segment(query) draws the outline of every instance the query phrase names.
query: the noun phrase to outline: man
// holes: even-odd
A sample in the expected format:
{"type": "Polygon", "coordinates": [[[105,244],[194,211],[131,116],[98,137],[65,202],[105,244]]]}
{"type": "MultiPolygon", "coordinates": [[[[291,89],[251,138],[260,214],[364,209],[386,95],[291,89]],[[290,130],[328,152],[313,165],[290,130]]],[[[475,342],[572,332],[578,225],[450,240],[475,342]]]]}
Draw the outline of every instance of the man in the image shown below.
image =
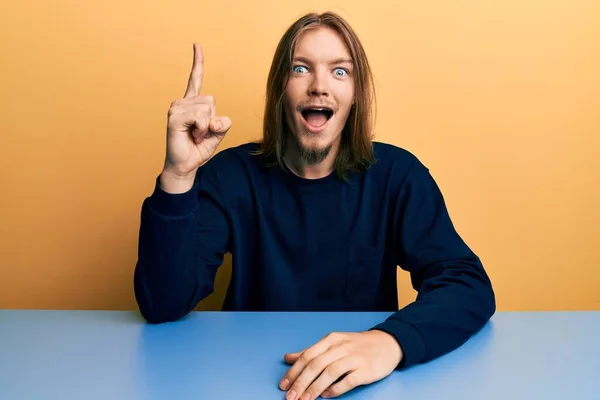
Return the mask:
{"type": "Polygon", "coordinates": [[[428,171],[413,154],[394,146],[371,142],[373,89],[370,67],[358,37],[343,19],[332,13],[306,15],[291,25],[277,47],[268,80],[262,142],[214,152],[231,125],[231,119],[217,115],[214,98],[201,94],[203,55],[196,44],[194,62],[184,98],[174,101],[169,109],[166,159],[152,196],[143,202],[138,259],[135,274],[135,291],[141,313],[151,324],[181,319],[213,290],[215,275],[227,251],[233,255],[233,273],[223,309],[228,310],[386,310],[394,312],[388,319],[359,333],[332,333],[303,352],[286,354],[284,359],[292,365],[279,384],[289,400],[339,396],[357,386],[377,381],[398,369],[425,362],[457,348],[484,325],[495,311],[495,297],[488,277],[479,260],[454,230],[441,193],[428,171]],[[396,277],[397,265],[410,272],[413,285],[419,294],[415,302],[398,311],[396,277]]]}

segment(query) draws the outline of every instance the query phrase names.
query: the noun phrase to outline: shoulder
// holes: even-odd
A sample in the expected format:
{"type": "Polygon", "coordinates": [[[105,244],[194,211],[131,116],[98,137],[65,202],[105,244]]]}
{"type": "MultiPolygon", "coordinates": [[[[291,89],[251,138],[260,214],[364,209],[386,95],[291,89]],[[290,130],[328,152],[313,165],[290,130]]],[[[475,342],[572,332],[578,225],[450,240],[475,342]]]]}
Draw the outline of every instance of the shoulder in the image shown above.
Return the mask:
{"type": "Polygon", "coordinates": [[[376,159],[384,161],[406,162],[411,163],[417,158],[414,154],[407,150],[401,147],[392,144],[381,142],[374,141],[373,146],[374,154],[376,159]]]}
{"type": "Polygon", "coordinates": [[[219,151],[208,161],[200,168],[199,172],[217,177],[221,180],[231,181],[231,179],[237,180],[245,172],[254,172],[260,165],[259,159],[261,156],[254,154],[259,148],[259,144],[255,143],[245,143],[240,145],[223,149],[219,151]]]}
{"type": "Polygon", "coordinates": [[[223,149],[215,154],[205,165],[211,168],[225,166],[232,167],[241,166],[250,163],[257,163],[258,157],[255,153],[259,148],[259,144],[250,142],[239,145],[223,149]]]}
{"type": "Polygon", "coordinates": [[[259,144],[253,143],[245,143],[243,144],[222,149],[218,152],[198,170],[197,177],[201,191],[210,191],[212,194],[220,196],[226,205],[232,205],[244,200],[252,191],[252,187],[261,184],[265,169],[261,163],[262,156],[255,153],[259,148],[259,144]]]}
{"type": "Polygon", "coordinates": [[[377,175],[386,175],[388,183],[393,190],[392,193],[406,200],[410,198],[419,199],[429,198],[430,200],[438,198],[442,200],[443,196],[441,189],[432,174],[430,170],[417,156],[409,151],[393,145],[381,143],[375,143],[374,152],[376,160],[375,166],[379,165],[380,172],[377,175]]]}
{"type": "Polygon", "coordinates": [[[437,185],[428,167],[422,162],[418,156],[406,149],[390,144],[378,142],[373,142],[374,150],[375,162],[371,167],[368,173],[372,181],[377,182],[380,186],[388,188],[393,196],[420,191],[433,191],[437,190],[437,185]]]}
{"type": "Polygon", "coordinates": [[[416,169],[427,169],[418,157],[408,150],[398,146],[381,142],[373,142],[373,147],[375,162],[373,166],[373,169],[379,172],[385,172],[392,173],[397,177],[405,177],[412,171],[416,169]]]}

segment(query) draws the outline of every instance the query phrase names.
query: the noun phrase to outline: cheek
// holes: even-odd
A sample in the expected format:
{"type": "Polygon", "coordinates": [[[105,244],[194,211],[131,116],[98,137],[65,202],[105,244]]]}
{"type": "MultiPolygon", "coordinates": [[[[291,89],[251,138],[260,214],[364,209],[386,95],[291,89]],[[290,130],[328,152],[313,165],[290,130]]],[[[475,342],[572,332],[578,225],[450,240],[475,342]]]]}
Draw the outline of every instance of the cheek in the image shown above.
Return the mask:
{"type": "Polygon", "coordinates": [[[336,100],[340,110],[339,111],[345,114],[348,113],[354,102],[354,89],[353,85],[347,83],[342,86],[340,86],[337,92],[336,100]]]}
{"type": "Polygon", "coordinates": [[[302,97],[302,94],[306,92],[305,83],[302,79],[298,78],[291,78],[288,83],[285,89],[285,96],[293,100],[297,100],[302,97]]]}
{"type": "Polygon", "coordinates": [[[293,99],[288,91],[287,90],[284,94],[283,101],[283,105],[286,115],[288,118],[293,115],[294,102],[293,99]]]}
{"type": "Polygon", "coordinates": [[[295,107],[295,103],[293,95],[289,92],[289,87],[285,90],[283,98],[284,122],[288,129],[295,131],[298,121],[296,120],[295,107]]]}
{"type": "Polygon", "coordinates": [[[284,93],[284,106],[287,112],[291,115],[293,115],[293,113],[299,100],[299,98],[293,86],[288,85],[284,93]]]}
{"type": "Polygon", "coordinates": [[[353,98],[351,92],[348,96],[344,97],[344,99],[338,102],[339,109],[339,113],[345,117],[347,117],[349,114],[353,106],[353,98]]]}

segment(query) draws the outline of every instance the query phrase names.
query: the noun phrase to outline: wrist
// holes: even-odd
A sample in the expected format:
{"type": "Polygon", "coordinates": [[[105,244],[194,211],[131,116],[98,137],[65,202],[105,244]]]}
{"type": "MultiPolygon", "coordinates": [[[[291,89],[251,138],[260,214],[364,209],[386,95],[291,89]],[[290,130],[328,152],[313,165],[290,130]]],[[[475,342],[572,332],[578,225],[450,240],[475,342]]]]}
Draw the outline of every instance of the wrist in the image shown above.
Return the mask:
{"type": "Polygon", "coordinates": [[[192,173],[183,175],[175,173],[165,168],[161,173],[159,179],[159,183],[161,190],[171,194],[179,194],[187,192],[193,187],[195,179],[195,171],[192,173]]]}
{"type": "Polygon", "coordinates": [[[401,363],[404,357],[404,353],[402,347],[394,335],[391,334],[382,330],[376,329],[372,329],[374,330],[368,331],[374,334],[380,336],[381,340],[386,342],[389,349],[389,355],[394,357],[397,361],[397,365],[401,363]]]}

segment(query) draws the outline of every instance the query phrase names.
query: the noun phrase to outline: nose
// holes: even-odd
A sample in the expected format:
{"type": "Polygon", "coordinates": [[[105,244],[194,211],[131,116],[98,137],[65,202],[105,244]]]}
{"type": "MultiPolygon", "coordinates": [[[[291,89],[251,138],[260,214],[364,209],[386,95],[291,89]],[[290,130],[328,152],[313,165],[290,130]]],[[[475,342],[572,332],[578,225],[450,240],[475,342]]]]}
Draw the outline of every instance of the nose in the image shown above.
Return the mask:
{"type": "Polygon", "coordinates": [[[328,82],[326,74],[322,72],[317,72],[312,75],[313,78],[308,88],[308,96],[328,96],[329,94],[328,82]]]}

